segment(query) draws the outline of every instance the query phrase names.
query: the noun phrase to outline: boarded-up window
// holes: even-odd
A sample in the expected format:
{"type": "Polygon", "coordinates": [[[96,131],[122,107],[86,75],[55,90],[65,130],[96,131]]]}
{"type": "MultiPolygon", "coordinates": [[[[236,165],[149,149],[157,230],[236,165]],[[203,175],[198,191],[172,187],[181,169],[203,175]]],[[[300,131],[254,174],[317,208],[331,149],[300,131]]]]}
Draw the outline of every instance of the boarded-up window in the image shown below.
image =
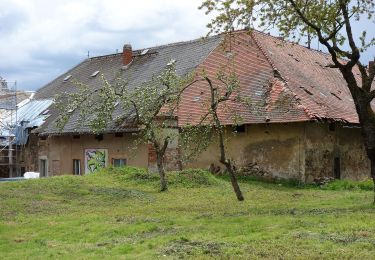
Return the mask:
{"type": "Polygon", "coordinates": [[[53,160],[52,163],[52,172],[54,176],[57,175],[61,174],[60,161],[61,160],[53,160]]]}

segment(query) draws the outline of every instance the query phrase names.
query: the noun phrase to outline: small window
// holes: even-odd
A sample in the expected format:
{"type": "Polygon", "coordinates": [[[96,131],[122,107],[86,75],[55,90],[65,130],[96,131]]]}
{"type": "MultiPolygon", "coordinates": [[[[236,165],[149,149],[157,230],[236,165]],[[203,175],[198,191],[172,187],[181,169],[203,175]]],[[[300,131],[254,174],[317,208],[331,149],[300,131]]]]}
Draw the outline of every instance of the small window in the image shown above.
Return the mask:
{"type": "Polygon", "coordinates": [[[104,138],[103,134],[97,134],[96,136],[95,134],[95,139],[99,141],[102,141],[104,138]]]}
{"type": "Polygon", "coordinates": [[[115,133],[115,137],[123,137],[123,133],[122,133],[118,132],[120,133],[115,133]]]}
{"type": "Polygon", "coordinates": [[[144,55],[148,53],[149,49],[144,49],[141,53],[141,55],[144,55]]]}
{"type": "Polygon", "coordinates": [[[44,111],[43,110],[42,115],[48,115],[49,111],[48,109],[44,111]]]}
{"type": "Polygon", "coordinates": [[[236,133],[244,133],[246,129],[245,126],[246,125],[236,125],[235,127],[234,125],[233,132],[236,133]]]}
{"type": "Polygon", "coordinates": [[[101,71],[96,71],[90,75],[92,76],[90,77],[96,77],[99,73],[101,71]]]}
{"type": "Polygon", "coordinates": [[[78,159],[73,159],[73,174],[76,175],[81,175],[81,161],[78,159]]]}
{"type": "Polygon", "coordinates": [[[335,131],[335,127],[336,128],[334,123],[330,123],[332,124],[329,124],[329,130],[331,131],[335,131]]]}
{"type": "Polygon", "coordinates": [[[341,174],[340,159],[339,157],[335,157],[334,160],[334,175],[335,179],[339,179],[341,178],[341,174]]]}
{"type": "Polygon", "coordinates": [[[72,76],[73,75],[68,75],[62,80],[65,82],[69,80],[72,76]]]}
{"type": "Polygon", "coordinates": [[[125,159],[112,159],[112,165],[115,167],[121,167],[126,166],[127,162],[127,160],[125,159]]]}
{"type": "Polygon", "coordinates": [[[73,135],[73,139],[80,139],[80,135],[73,135]]]}
{"type": "Polygon", "coordinates": [[[48,172],[47,164],[47,160],[45,159],[40,159],[40,164],[39,168],[40,172],[40,177],[47,177],[47,170],[48,172]]]}

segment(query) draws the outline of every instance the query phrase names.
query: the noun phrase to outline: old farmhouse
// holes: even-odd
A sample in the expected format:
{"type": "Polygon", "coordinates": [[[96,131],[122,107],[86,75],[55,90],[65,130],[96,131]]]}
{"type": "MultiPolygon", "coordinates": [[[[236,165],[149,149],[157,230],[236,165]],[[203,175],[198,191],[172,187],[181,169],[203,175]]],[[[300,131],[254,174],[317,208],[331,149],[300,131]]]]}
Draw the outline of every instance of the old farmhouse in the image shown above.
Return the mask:
{"type": "MultiPolygon", "coordinates": [[[[176,60],[177,72],[182,75],[194,71],[205,71],[214,76],[220,68],[228,63],[232,62],[240,83],[240,93],[252,100],[252,108],[242,106],[233,101],[228,105],[241,115],[241,125],[235,127],[229,111],[223,109],[220,114],[221,120],[227,126],[229,141],[227,150],[240,169],[265,177],[293,178],[306,182],[322,177],[361,179],[369,176],[369,164],[364,148],[357,116],[352,98],[339,71],[326,66],[330,63],[330,55],[256,31],[250,32],[238,31],[231,36],[219,35],[191,41],[176,43],[133,51],[129,45],[125,45],[122,53],[89,58],[38,90],[33,100],[42,102],[51,101],[57,93],[76,91],[73,81],[78,81],[86,84],[93,88],[100,88],[101,82],[99,75],[103,74],[110,81],[119,75],[127,78],[131,86],[137,86],[160,72],[171,59],[176,60]]],[[[38,110],[37,116],[44,115],[43,122],[31,125],[25,149],[25,171],[40,171],[43,176],[52,176],[62,174],[83,174],[92,172],[98,167],[112,165],[116,166],[127,165],[151,168],[155,167],[155,156],[152,146],[145,144],[134,151],[133,142],[137,137],[137,129],[118,125],[114,121],[101,135],[94,135],[89,126],[78,122],[79,111],[72,111],[72,116],[62,131],[56,127],[57,110],[52,105],[42,111],[38,110]]],[[[208,94],[207,87],[204,82],[197,82],[184,93],[177,117],[178,127],[199,122],[202,112],[202,105],[208,94]]],[[[184,152],[177,149],[178,139],[170,145],[165,160],[169,169],[185,167],[209,168],[211,164],[219,166],[219,151],[214,144],[196,159],[187,165],[180,163],[179,156],[184,152]]],[[[122,113],[118,108],[114,113],[122,113]]]]}

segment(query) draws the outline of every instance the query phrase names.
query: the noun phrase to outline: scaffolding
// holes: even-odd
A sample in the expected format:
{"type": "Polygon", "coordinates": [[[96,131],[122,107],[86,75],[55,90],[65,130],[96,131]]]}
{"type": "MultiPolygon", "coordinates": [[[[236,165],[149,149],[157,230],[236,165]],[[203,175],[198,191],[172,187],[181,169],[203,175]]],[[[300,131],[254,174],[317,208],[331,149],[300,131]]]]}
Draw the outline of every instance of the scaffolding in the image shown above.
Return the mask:
{"type": "Polygon", "coordinates": [[[17,82],[13,82],[5,81],[0,76],[0,177],[20,177],[22,173],[21,172],[21,163],[19,159],[20,151],[22,148],[17,145],[16,134],[18,122],[17,111],[18,107],[17,90],[17,82]]]}

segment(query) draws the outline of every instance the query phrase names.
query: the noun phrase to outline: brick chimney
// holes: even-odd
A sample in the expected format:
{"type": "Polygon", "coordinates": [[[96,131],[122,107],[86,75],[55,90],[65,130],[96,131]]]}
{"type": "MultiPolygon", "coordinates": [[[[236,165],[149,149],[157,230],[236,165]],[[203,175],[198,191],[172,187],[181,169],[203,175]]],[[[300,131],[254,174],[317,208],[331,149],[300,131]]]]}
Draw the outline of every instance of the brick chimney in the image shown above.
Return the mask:
{"type": "Polygon", "coordinates": [[[132,46],[129,44],[125,44],[123,47],[123,52],[122,56],[123,65],[126,66],[130,64],[133,58],[132,55],[132,46]]]}

